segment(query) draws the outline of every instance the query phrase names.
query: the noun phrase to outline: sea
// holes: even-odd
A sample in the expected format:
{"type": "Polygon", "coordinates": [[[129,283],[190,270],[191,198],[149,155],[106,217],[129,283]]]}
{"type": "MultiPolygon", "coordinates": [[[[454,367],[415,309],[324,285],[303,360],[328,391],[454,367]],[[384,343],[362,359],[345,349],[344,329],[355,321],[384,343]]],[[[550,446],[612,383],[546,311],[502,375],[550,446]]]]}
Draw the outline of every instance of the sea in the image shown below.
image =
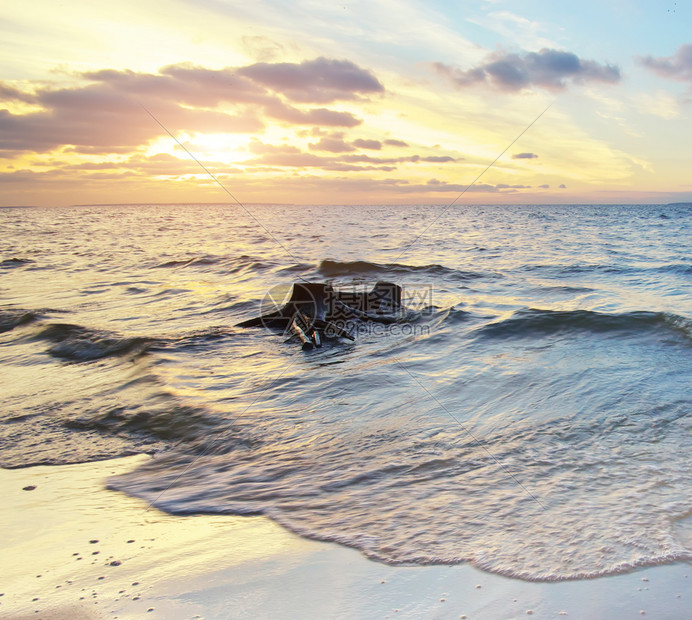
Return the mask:
{"type": "Polygon", "coordinates": [[[113,492],[131,494],[170,514],[264,515],[300,536],[354,547],[373,560],[394,565],[471,564],[483,570],[525,580],[551,581],[597,577],[651,565],[692,561],[692,205],[495,205],[323,206],[213,204],[140,204],[0,209],[0,466],[8,468],[79,463],[141,453],[153,455],[139,469],[106,481],[113,492]],[[379,280],[400,285],[405,309],[391,325],[356,319],[346,326],[355,339],[325,339],[322,347],[307,351],[288,333],[265,327],[241,328],[236,324],[283,305],[295,282],[323,282],[347,291],[369,291],[379,280]]]}

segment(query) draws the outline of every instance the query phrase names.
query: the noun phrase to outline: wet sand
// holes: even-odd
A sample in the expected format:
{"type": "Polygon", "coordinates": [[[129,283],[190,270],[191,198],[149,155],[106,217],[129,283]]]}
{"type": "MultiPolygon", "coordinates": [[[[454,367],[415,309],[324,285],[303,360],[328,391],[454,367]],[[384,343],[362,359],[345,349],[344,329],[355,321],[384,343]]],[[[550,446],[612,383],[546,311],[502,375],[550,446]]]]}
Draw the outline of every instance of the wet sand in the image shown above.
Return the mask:
{"type": "Polygon", "coordinates": [[[488,574],[469,566],[392,567],[367,560],[358,552],[341,546],[302,539],[263,517],[207,516],[174,517],[147,507],[145,502],[104,488],[108,476],[128,471],[149,457],[139,456],[85,464],[0,471],[2,547],[0,558],[0,618],[164,618],[168,619],[265,618],[477,618],[481,619],[534,618],[692,618],[692,566],[685,563],[646,568],[620,575],[591,580],[555,583],[529,583],[488,574]]]}

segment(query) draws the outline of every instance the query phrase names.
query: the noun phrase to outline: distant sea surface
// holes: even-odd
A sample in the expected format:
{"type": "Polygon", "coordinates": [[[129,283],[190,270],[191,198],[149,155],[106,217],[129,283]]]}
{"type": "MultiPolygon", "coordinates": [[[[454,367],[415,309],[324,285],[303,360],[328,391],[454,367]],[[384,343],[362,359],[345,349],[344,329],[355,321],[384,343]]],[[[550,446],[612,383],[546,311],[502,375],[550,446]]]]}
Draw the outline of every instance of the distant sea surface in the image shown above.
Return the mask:
{"type": "Polygon", "coordinates": [[[74,463],[148,451],[154,458],[132,473],[109,480],[111,488],[141,497],[169,513],[263,514],[298,534],[355,547],[372,559],[393,564],[469,563],[489,571],[528,580],[576,579],[620,572],[639,566],[692,560],[692,206],[477,206],[345,207],[249,206],[250,215],[236,205],[135,205],[61,208],[0,208],[0,464],[5,467],[74,463]],[[364,323],[352,326],[356,340],[327,341],[321,349],[306,351],[278,330],[234,327],[282,298],[300,279],[364,291],[381,279],[402,285],[409,314],[390,326],[364,323]]]}

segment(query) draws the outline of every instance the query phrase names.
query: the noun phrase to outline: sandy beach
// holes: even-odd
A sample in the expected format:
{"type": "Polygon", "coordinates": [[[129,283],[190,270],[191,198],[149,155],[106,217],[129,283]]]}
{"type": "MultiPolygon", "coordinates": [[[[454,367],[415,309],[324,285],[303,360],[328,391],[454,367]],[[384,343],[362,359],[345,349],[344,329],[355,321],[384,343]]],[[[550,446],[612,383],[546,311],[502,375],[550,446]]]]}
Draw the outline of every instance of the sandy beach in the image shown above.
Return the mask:
{"type": "Polygon", "coordinates": [[[150,508],[142,501],[105,488],[107,476],[130,470],[148,457],[134,457],[68,466],[0,470],[0,487],[5,498],[0,514],[4,546],[0,561],[0,616],[4,618],[156,618],[179,619],[222,618],[522,618],[692,618],[689,585],[692,568],[687,564],[660,566],[594,580],[554,583],[529,583],[488,574],[469,566],[393,567],[369,561],[356,551],[336,545],[302,539],[263,517],[171,516],[150,508]]]}

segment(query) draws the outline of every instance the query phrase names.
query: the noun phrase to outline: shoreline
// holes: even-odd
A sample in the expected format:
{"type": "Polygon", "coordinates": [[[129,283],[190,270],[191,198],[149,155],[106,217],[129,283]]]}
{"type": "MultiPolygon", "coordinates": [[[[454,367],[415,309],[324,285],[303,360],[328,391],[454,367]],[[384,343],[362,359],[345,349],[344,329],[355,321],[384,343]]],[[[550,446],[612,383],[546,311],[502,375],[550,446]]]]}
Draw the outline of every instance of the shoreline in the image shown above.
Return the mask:
{"type": "Polygon", "coordinates": [[[237,618],[474,618],[491,619],[530,617],[539,618],[692,618],[689,586],[692,581],[692,564],[680,563],[638,569],[628,573],[576,581],[526,582],[486,573],[469,565],[405,567],[384,565],[365,558],[359,551],[338,545],[300,538],[263,516],[196,515],[175,517],[151,508],[144,501],[104,488],[108,476],[129,471],[150,457],[143,455],[72,465],[0,469],[0,485],[5,501],[0,511],[4,550],[0,557],[0,618],[159,618],[164,619],[237,618]]]}

